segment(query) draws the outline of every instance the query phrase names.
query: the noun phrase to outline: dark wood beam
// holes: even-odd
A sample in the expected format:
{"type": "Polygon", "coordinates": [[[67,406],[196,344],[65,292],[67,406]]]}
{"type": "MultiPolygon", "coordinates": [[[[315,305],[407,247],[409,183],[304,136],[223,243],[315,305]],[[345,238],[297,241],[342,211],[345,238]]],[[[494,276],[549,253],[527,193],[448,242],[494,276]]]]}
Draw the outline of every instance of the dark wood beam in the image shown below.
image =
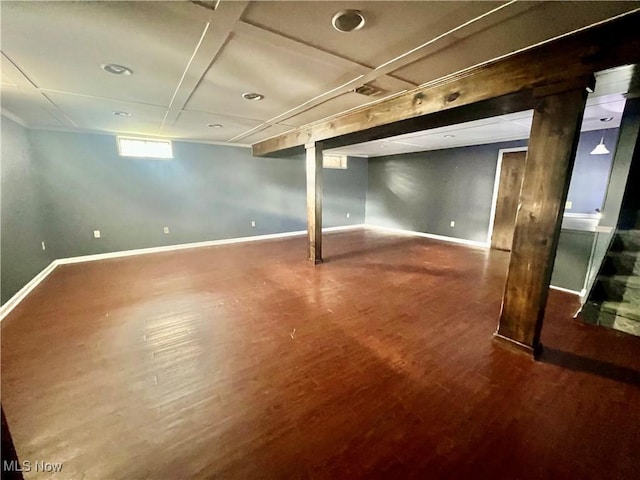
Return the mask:
{"type": "Polygon", "coordinates": [[[640,37],[637,27],[640,23],[640,11],[635,11],[622,17],[583,31],[480,66],[474,67],[426,84],[418,88],[382,101],[312,125],[299,128],[253,145],[253,155],[260,156],[297,149],[310,142],[323,141],[328,148],[397,135],[494,115],[497,110],[504,114],[535,107],[536,99],[547,87],[572,81],[579,77],[586,77],[598,71],[622,65],[640,63],[640,37]],[[438,112],[451,112],[451,118],[444,116],[427,120],[415,120],[438,112]],[[454,109],[476,104],[472,113],[454,113],[454,109]]]}
{"type": "Polygon", "coordinates": [[[507,279],[496,338],[502,340],[536,355],[541,351],[540,335],[564,208],[570,181],[587,94],[584,88],[548,95],[541,100],[534,113],[517,216],[507,279]]]}
{"type": "Polygon", "coordinates": [[[307,203],[308,243],[308,258],[312,263],[317,264],[322,262],[322,211],[323,189],[323,147],[321,143],[316,142],[305,145],[306,151],[306,181],[307,203]]]}

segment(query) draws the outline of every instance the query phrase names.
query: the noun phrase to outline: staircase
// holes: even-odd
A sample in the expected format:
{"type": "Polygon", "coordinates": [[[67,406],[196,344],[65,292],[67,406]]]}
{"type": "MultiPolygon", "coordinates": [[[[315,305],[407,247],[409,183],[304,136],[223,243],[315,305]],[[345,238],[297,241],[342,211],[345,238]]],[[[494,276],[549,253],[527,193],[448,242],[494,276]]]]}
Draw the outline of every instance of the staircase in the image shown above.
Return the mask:
{"type": "Polygon", "coordinates": [[[640,336],[640,229],[631,230],[617,230],[588,300],[582,308],[582,316],[586,322],[608,327],[635,335],[640,336]]]}

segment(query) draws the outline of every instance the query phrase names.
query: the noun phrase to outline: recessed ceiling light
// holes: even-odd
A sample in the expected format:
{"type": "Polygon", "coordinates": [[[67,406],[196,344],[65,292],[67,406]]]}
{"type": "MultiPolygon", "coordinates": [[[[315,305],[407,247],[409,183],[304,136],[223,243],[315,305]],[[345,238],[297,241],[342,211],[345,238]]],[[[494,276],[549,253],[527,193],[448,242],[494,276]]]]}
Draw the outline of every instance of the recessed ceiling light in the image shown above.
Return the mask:
{"type": "Polygon", "coordinates": [[[609,122],[613,120],[613,117],[604,117],[599,119],[601,120],[599,121],[604,122],[609,122]]]}
{"type": "Polygon", "coordinates": [[[222,128],[222,125],[220,124],[209,123],[208,125],[207,123],[207,127],[212,128],[222,128]]]}
{"type": "Polygon", "coordinates": [[[107,72],[116,75],[130,75],[134,72],[129,68],[121,65],[115,64],[104,64],[100,67],[107,72]]]}
{"type": "Polygon", "coordinates": [[[264,99],[264,95],[258,93],[252,92],[242,93],[242,98],[246,99],[244,100],[257,101],[264,99]]]}
{"type": "Polygon", "coordinates": [[[455,136],[456,135],[448,134],[443,136],[445,137],[443,138],[454,138],[455,136]]]}
{"type": "Polygon", "coordinates": [[[123,111],[113,111],[112,114],[118,116],[126,117],[130,117],[131,115],[131,113],[123,111]]]}
{"type": "Polygon", "coordinates": [[[337,12],[332,19],[332,24],[335,29],[341,32],[352,32],[361,29],[365,23],[365,18],[359,10],[348,9],[337,12]]]}

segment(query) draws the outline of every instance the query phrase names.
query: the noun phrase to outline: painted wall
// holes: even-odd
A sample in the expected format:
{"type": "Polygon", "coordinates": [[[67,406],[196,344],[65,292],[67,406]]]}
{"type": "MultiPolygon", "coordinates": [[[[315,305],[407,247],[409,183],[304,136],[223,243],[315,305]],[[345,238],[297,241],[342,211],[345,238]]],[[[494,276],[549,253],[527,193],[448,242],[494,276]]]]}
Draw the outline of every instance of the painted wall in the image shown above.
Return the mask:
{"type": "Polygon", "coordinates": [[[486,242],[490,217],[498,154],[499,149],[526,145],[525,141],[520,141],[379,157],[370,159],[366,211],[366,222],[373,225],[397,228],[482,242],[486,242]],[[450,221],[455,221],[455,227],[450,227],[450,221]]]}
{"type": "Polygon", "coordinates": [[[36,167],[28,139],[27,132],[22,126],[2,116],[1,131],[1,194],[0,203],[1,207],[0,242],[0,295],[2,304],[53,260],[51,250],[42,250],[41,242],[46,239],[43,214],[39,172],[36,167]]]}
{"type": "Polygon", "coordinates": [[[574,213],[595,214],[597,209],[601,210],[603,206],[617,140],[619,129],[615,128],[602,131],[596,131],[582,132],[579,140],[574,167],[567,199],[572,203],[571,208],[566,210],[566,213],[574,213]],[[599,142],[603,134],[605,144],[611,153],[603,155],[590,155],[590,153],[599,142]]]}
{"type": "MultiPolygon", "coordinates": [[[[301,157],[279,158],[253,158],[250,149],[181,142],[174,142],[174,160],[135,159],[118,157],[115,136],[44,131],[23,131],[30,143],[23,142],[23,149],[31,148],[30,162],[37,167],[39,182],[28,198],[38,198],[38,204],[24,202],[23,187],[3,191],[2,218],[16,223],[14,211],[5,210],[5,195],[10,205],[19,205],[41,230],[37,232],[23,228],[20,236],[3,227],[3,243],[14,249],[25,243],[38,246],[45,240],[52,259],[192,242],[306,230],[305,164],[301,157]],[[93,230],[101,230],[101,239],[93,238],[93,230]],[[169,236],[162,233],[165,226],[170,228],[169,236]],[[250,227],[253,219],[257,227],[250,227]]],[[[347,170],[324,170],[325,180],[324,223],[325,227],[364,223],[367,163],[364,159],[350,158],[347,170]]],[[[2,273],[8,282],[2,293],[3,303],[34,275],[33,267],[26,271],[3,251],[2,273]]],[[[40,254],[29,246],[28,255],[40,254]]],[[[5,170],[3,149],[3,188],[5,170]]]]}
{"type": "MultiPolygon", "coordinates": [[[[365,221],[370,224],[483,242],[487,239],[498,154],[500,149],[526,145],[527,141],[520,141],[380,157],[370,159],[365,221]],[[450,227],[450,221],[455,221],[455,227],[450,227]]],[[[581,133],[568,196],[573,206],[565,213],[584,213],[595,214],[603,205],[619,129],[605,130],[605,142],[611,154],[595,156],[589,153],[601,139],[602,131],[581,133]]],[[[562,229],[552,280],[553,285],[577,291],[583,289],[594,233],[562,229]]]]}

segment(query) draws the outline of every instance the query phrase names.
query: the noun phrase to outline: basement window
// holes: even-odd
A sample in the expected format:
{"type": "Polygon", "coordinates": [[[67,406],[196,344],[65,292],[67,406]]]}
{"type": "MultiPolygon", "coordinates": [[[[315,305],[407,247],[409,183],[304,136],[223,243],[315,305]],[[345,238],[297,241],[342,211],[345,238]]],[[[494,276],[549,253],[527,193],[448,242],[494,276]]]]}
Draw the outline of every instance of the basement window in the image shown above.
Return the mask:
{"type": "Polygon", "coordinates": [[[323,155],[323,168],[328,169],[347,169],[347,155],[323,155]]]}
{"type": "Polygon", "coordinates": [[[162,140],[139,138],[131,138],[118,136],[117,139],[119,155],[125,157],[148,158],[156,158],[169,159],[173,158],[172,148],[172,144],[170,140],[162,140]]]}

